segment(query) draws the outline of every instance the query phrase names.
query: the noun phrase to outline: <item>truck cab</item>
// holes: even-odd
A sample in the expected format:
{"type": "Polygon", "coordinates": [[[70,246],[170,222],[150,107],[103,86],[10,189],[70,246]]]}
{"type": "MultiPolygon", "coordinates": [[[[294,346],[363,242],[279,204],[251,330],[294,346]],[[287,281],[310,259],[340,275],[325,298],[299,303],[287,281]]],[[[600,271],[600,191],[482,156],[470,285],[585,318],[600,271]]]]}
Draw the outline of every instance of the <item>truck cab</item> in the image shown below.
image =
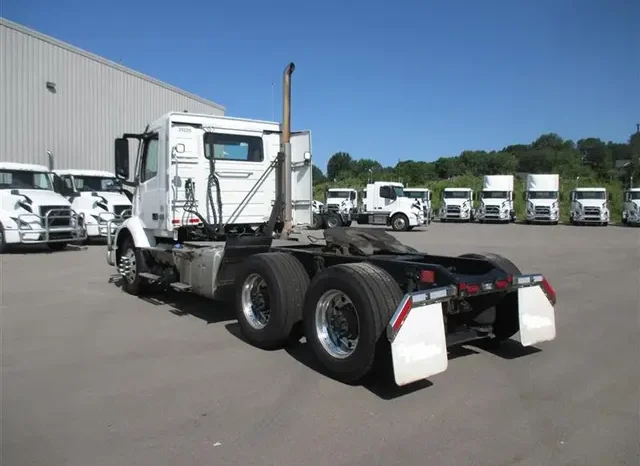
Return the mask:
{"type": "Polygon", "coordinates": [[[480,205],[477,213],[477,217],[480,223],[492,221],[493,222],[508,223],[515,220],[515,209],[513,193],[514,185],[514,179],[513,175],[487,175],[483,177],[483,189],[480,195],[480,205]]]}
{"type": "Polygon", "coordinates": [[[432,203],[432,191],[427,188],[404,188],[404,195],[409,198],[418,200],[421,203],[425,217],[426,223],[430,223],[434,216],[433,212],[432,203]]]}
{"type": "Polygon", "coordinates": [[[441,205],[439,215],[440,221],[445,222],[449,220],[468,221],[473,221],[475,214],[475,210],[473,205],[474,193],[471,188],[445,188],[442,193],[441,205]]]}
{"type": "MultiPolygon", "coordinates": [[[[115,141],[116,177],[127,181],[132,174],[135,181],[126,183],[135,187],[132,202],[132,215],[119,226],[113,238],[108,237],[108,262],[114,266],[119,244],[129,239],[139,248],[155,247],[159,243],[171,244],[199,239],[222,239],[226,236],[258,234],[269,222],[276,199],[276,169],[281,143],[280,123],[274,122],[180,112],[171,112],[150,123],[143,134],[126,133],[115,141]],[[138,156],[133,174],[129,169],[129,144],[138,140],[138,156]]],[[[290,133],[290,163],[291,189],[289,193],[292,205],[291,214],[293,226],[311,225],[313,204],[311,160],[311,136],[309,131],[290,133]]],[[[285,224],[281,218],[275,223],[274,233],[280,233],[285,224]]]]}
{"type": "Polygon", "coordinates": [[[328,211],[345,212],[355,214],[358,210],[358,194],[357,190],[349,188],[329,188],[326,193],[326,207],[328,211]]]}
{"type": "Polygon", "coordinates": [[[107,171],[70,169],[56,169],[53,173],[61,178],[62,184],[60,194],[68,198],[74,210],[83,214],[87,231],[87,240],[106,239],[107,233],[107,221],[112,220],[123,220],[131,215],[132,203],[124,190],[121,182],[116,178],[115,174],[107,171]]]}
{"type": "Polygon", "coordinates": [[[358,224],[386,225],[390,226],[396,231],[405,231],[410,230],[425,223],[425,218],[421,203],[419,201],[405,197],[403,184],[398,182],[377,181],[366,185],[366,209],[359,213],[358,218],[358,224]]]}
{"type": "Polygon", "coordinates": [[[610,212],[607,203],[608,197],[606,188],[602,187],[582,187],[573,189],[570,194],[571,203],[570,222],[575,225],[592,224],[596,224],[605,226],[608,225],[610,218],[610,212]]]}
{"type": "Polygon", "coordinates": [[[54,190],[54,178],[51,172],[46,166],[31,164],[0,162],[0,253],[12,245],[23,244],[46,244],[51,250],[63,250],[69,243],[86,239],[82,215],[75,212],[67,199],[54,190]]]}
{"type": "Polygon", "coordinates": [[[633,225],[635,226],[640,225],[640,187],[626,189],[623,194],[623,200],[622,223],[628,225],[633,225]]]}
{"type": "Polygon", "coordinates": [[[526,178],[526,185],[523,194],[524,201],[526,202],[526,223],[545,223],[557,225],[559,221],[560,213],[559,204],[560,200],[559,187],[559,174],[528,174],[526,178]]]}

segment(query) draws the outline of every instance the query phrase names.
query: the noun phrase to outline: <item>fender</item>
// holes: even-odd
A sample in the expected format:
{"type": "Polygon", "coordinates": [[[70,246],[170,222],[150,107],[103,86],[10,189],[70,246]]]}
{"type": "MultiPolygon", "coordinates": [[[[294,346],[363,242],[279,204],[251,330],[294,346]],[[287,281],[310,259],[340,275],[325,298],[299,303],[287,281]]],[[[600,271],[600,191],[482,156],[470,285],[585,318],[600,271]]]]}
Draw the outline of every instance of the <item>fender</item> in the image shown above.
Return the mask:
{"type": "Polygon", "coordinates": [[[156,246],[156,242],[155,238],[151,232],[145,229],[145,226],[143,222],[139,217],[134,216],[125,220],[118,228],[115,233],[114,245],[119,246],[127,234],[132,237],[135,247],[140,248],[147,248],[156,246]]]}
{"type": "MultiPolygon", "coordinates": [[[[13,230],[17,229],[17,225],[16,221],[11,218],[10,213],[9,211],[4,210],[0,210],[0,224],[4,225],[5,230],[13,230]]],[[[14,214],[16,214],[15,211],[14,214]]]]}
{"type": "Polygon", "coordinates": [[[388,216],[388,222],[390,222],[391,218],[395,215],[400,213],[405,215],[408,219],[409,221],[409,225],[414,226],[418,225],[419,221],[417,217],[411,209],[407,209],[407,210],[401,208],[397,208],[397,209],[391,211],[388,216]]]}

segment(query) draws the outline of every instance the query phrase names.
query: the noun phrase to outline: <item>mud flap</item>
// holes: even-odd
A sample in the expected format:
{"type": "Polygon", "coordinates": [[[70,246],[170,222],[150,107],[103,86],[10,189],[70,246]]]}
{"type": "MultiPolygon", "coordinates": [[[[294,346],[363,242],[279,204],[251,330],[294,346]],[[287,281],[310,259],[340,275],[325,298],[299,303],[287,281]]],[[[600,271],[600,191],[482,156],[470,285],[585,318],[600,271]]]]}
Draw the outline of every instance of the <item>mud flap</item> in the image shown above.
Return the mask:
{"type": "Polygon", "coordinates": [[[552,340],[556,338],[555,315],[554,307],[549,300],[540,286],[530,286],[518,289],[518,297],[519,305],[518,309],[519,317],[519,331],[514,337],[524,346],[530,346],[539,343],[552,340]]]}
{"type": "Polygon", "coordinates": [[[443,315],[442,302],[420,305],[411,309],[398,332],[391,342],[392,358],[395,381],[398,386],[406,385],[445,371],[448,366],[448,357],[443,315]]]}

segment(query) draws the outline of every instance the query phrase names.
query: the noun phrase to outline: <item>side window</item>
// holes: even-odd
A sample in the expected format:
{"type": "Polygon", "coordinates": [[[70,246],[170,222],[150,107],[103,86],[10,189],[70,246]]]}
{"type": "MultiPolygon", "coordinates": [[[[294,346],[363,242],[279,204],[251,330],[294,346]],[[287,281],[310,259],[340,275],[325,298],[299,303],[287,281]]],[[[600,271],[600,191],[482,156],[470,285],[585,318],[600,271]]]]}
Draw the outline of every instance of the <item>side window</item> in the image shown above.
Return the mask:
{"type": "Polygon", "coordinates": [[[141,166],[141,182],[147,181],[158,175],[158,135],[154,134],[150,139],[145,140],[145,145],[143,151],[141,166]]]}
{"type": "Polygon", "coordinates": [[[63,184],[65,188],[66,189],[70,191],[74,191],[74,188],[71,176],[63,176],[62,178],[63,184]]]}
{"type": "Polygon", "coordinates": [[[383,186],[379,188],[379,193],[380,197],[385,198],[391,198],[391,188],[388,186],[383,186]]]}
{"type": "Polygon", "coordinates": [[[256,136],[234,135],[230,134],[206,132],[204,135],[204,144],[205,158],[210,159],[231,161],[254,162],[264,162],[264,156],[263,141],[261,137],[256,136]]]}

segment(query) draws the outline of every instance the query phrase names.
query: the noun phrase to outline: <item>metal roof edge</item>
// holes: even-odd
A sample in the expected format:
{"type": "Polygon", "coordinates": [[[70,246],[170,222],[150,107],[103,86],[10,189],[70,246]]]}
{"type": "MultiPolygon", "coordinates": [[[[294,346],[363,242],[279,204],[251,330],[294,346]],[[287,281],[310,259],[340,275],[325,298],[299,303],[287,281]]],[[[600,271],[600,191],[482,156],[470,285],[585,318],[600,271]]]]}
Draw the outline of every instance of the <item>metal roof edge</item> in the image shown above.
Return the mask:
{"type": "Polygon", "coordinates": [[[79,55],[144,80],[151,83],[180,94],[184,96],[213,107],[219,110],[226,111],[225,107],[219,104],[154,78],[124,66],[95,54],[31,29],[14,22],[3,17],[0,17],[0,25],[5,26],[16,31],[30,36],[79,55]]]}

